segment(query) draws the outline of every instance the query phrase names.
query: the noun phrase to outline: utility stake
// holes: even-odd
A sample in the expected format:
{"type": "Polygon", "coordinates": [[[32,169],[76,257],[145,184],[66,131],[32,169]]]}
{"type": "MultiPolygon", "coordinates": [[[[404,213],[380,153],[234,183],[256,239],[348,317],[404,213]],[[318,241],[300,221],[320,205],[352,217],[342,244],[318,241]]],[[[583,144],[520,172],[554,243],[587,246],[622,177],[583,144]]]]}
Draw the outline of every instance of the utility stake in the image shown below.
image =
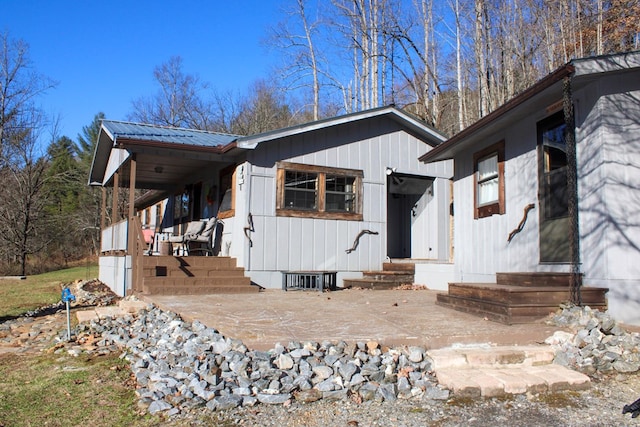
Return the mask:
{"type": "Polygon", "coordinates": [[[71,336],[70,315],[70,301],[75,301],[76,299],[74,295],[71,292],[69,288],[63,288],[62,293],[61,299],[66,305],[67,327],[67,341],[71,341],[71,336]]]}

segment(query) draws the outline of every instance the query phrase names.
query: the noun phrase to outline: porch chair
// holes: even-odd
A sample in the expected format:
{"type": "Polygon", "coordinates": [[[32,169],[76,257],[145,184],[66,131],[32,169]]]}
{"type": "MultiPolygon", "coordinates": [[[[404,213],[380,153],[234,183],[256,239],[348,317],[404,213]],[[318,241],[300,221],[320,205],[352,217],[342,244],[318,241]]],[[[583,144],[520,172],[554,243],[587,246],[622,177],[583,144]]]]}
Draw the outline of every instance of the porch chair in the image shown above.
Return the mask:
{"type": "Polygon", "coordinates": [[[204,255],[214,255],[214,251],[213,244],[215,236],[216,227],[220,222],[216,217],[212,217],[204,223],[205,225],[202,232],[194,236],[189,236],[186,242],[187,254],[194,252],[203,252],[204,255]],[[198,244],[198,247],[192,249],[192,244],[198,244]]]}
{"type": "Polygon", "coordinates": [[[197,221],[193,221],[188,224],[187,229],[184,234],[175,236],[170,236],[168,240],[173,244],[182,244],[183,246],[184,255],[189,255],[192,250],[191,247],[193,243],[201,244],[200,248],[193,249],[193,251],[203,251],[207,254],[213,254],[212,241],[215,228],[218,221],[216,217],[213,217],[205,221],[201,220],[197,221]]]}

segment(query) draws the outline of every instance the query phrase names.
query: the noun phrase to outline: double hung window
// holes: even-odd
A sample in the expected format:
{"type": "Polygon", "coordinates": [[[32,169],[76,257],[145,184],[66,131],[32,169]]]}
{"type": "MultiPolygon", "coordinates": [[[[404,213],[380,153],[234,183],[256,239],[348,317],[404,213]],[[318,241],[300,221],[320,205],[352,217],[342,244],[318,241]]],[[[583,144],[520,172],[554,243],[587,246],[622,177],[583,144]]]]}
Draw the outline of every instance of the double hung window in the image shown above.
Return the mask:
{"type": "Polygon", "coordinates": [[[474,154],[475,214],[475,218],[480,218],[490,216],[496,214],[505,214],[504,183],[504,141],[502,141],[474,154]]]}

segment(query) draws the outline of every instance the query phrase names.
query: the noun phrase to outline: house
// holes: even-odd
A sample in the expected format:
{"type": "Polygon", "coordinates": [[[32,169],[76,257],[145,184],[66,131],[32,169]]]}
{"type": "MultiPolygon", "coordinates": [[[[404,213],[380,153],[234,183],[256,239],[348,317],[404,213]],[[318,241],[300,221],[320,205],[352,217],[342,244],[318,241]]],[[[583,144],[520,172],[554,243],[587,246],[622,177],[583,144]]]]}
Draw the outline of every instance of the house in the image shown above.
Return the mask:
{"type": "MultiPolygon", "coordinates": [[[[583,303],[601,305],[607,287],[608,308],[617,319],[632,324],[640,324],[640,177],[640,52],[628,53],[574,60],[560,68],[482,119],[419,158],[427,164],[449,160],[454,160],[453,197],[455,207],[453,280],[448,293],[438,297],[443,305],[480,314],[496,301],[482,300],[486,294],[498,291],[487,284],[503,284],[502,295],[511,289],[507,285],[510,280],[542,282],[570,280],[572,293],[581,288],[583,303]],[[468,294],[475,291],[473,305],[459,295],[463,286],[468,294]],[[474,291],[470,290],[474,283],[480,283],[474,291]]],[[[531,293],[528,297],[531,311],[541,293],[531,293]]]]}
{"type": "MultiPolygon", "coordinates": [[[[144,251],[144,237],[139,213],[162,200],[167,200],[157,234],[180,234],[191,222],[215,216],[219,219],[215,244],[215,257],[179,257],[177,270],[189,270],[180,283],[192,282],[191,291],[196,292],[194,274],[220,258],[231,259],[233,271],[240,268],[252,284],[264,288],[282,288],[284,272],[329,272],[337,283],[363,278],[363,272],[380,270],[384,263],[412,260],[416,282],[445,287],[451,272],[451,226],[450,192],[453,169],[451,161],[424,163],[417,159],[446,139],[440,133],[395,107],[389,106],[250,136],[242,136],[104,120],[101,127],[90,176],[90,184],[102,187],[129,187],[128,204],[118,199],[118,191],[113,192],[111,207],[128,205],[128,213],[112,209],[111,225],[104,219],[99,278],[119,294],[150,291],[152,282],[166,290],[177,283],[169,266],[157,264],[170,257],[146,256],[154,251],[144,251]],[[135,199],[135,189],[153,190],[139,198],[135,199]]],[[[215,268],[211,267],[207,275],[215,276],[215,268]]],[[[183,286],[174,292],[188,292],[183,286]]]]}

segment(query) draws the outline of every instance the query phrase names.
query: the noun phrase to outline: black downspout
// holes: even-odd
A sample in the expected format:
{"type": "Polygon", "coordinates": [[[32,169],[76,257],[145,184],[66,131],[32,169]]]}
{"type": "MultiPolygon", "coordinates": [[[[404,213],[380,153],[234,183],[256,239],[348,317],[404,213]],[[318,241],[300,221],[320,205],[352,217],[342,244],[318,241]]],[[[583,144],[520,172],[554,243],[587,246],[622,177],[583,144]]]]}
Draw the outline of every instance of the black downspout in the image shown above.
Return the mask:
{"type": "Polygon", "coordinates": [[[571,76],[566,76],[563,80],[563,100],[564,120],[566,125],[565,138],[567,154],[567,187],[569,226],[570,252],[570,284],[571,302],[578,306],[582,305],[581,297],[582,277],[581,273],[579,225],[578,200],[577,163],[577,157],[575,131],[575,119],[571,83],[571,76]]]}

